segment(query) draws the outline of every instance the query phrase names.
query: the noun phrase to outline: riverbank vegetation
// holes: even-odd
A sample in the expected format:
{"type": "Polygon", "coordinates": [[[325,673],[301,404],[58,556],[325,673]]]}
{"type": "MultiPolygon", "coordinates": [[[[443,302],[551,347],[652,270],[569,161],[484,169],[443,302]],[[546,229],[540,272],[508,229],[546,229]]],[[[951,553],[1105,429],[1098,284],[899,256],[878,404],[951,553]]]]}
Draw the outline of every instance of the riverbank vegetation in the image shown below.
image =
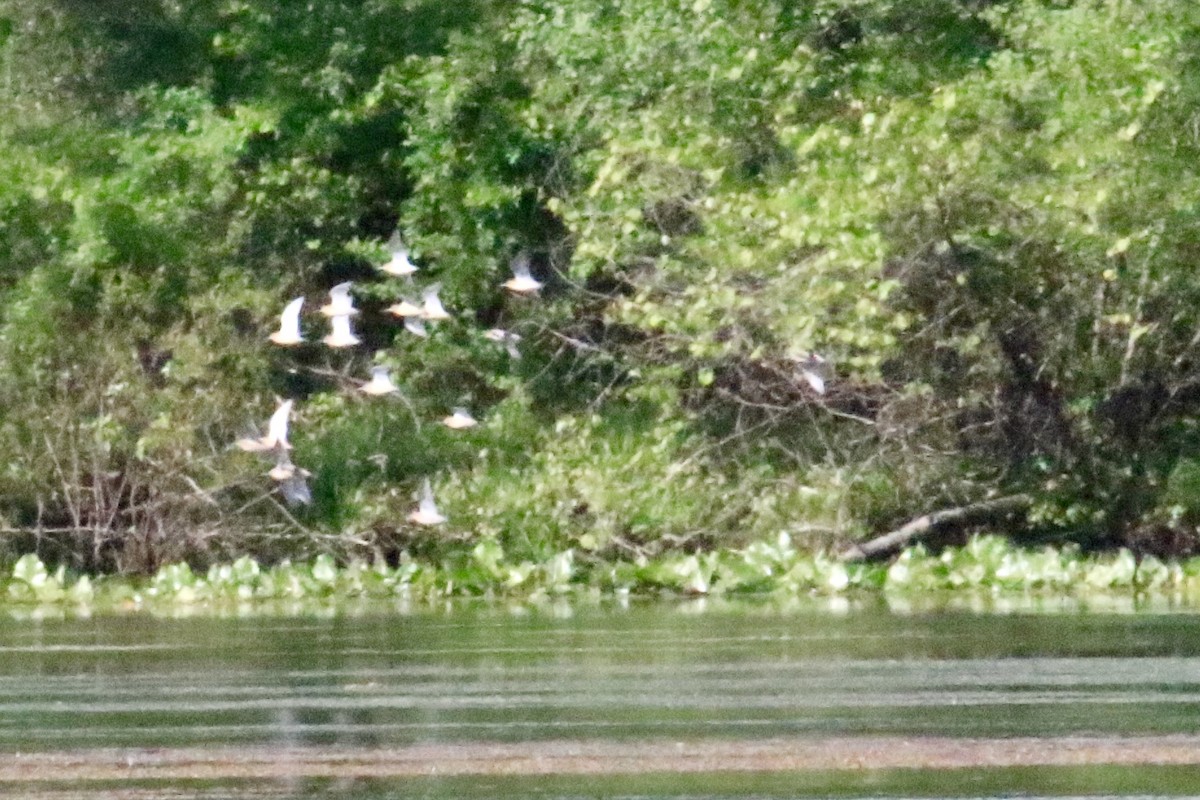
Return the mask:
{"type": "Polygon", "coordinates": [[[727,598],[765,602],[816,599],[859,601],[882,599],[897,609],[930,603],[1033,610],[1046,600],[1065,599],[1112,609],[1127,601],[1190,607],[1200,600],[1200,558],[1163,562],[1151,556],[1137,559],[1129,550],[1085,556],[1077,548],[1028,550],[1013,547],[1000,537],[974,537],[965,545],[932,554],[920,546],[904,550],[892,563],[847,563],[799,550],[785,535],[775,541],[701,554],[671,554],[634,561],[600,561],[574,551],[563,551],[542,562],[516,561],[491,538],[439,562],[407,560],[397,566],[353,560],[340,566],[327,554],[305,563],[286,561],[267,567],[248,557],[195,572],[185,563],[166,565],[147,578],[108,576],[95,579],[59,568],[52,572],[33,554],[20,558],[1,584],[6,606],[19,615],[36,608],[43,614],[148,612],[171,614],[269,613],[272,607],[313,610],[359,602],[394,601],[424,610],[449,601],[480,599],[524,603],[652,598],[727,598]]]}
{"type": "MultiPolygon", "coordinates": [[[[0,171],[0,544],[9,562],[28,552],[76,571],[155,573],[184,561],[203,575],[211,563],[381,563],[392,581],[412,564],[475,563],[493,549],[552,589],[557,563],[654,564],[663,570],[735,571],[724,555],[787,540],[798,568],[927,512],[1020,496],[1023,512],[1002,522],[1027,540],[1185,556],[1195,552],[1200,514],[1200,222],[1198,9],[1185,0],[772,0],[338,1],[0,0],[0,171]],[[287,301],[348,279],[363,309],[362,346],[344,354],[315,345],[285,351],[266,341],[287,301]],[[260,463],[229,445],[274,408],[274,397],[295,398],[294,460],[312,471],[312,505],[289,509],[277,499],[260,463]],[[378,314],[406,288],[376,271],[397,228],[456,318],[420,340],[378,314]],[[404,522],[425,476],[450,522],[432,532],[404,522]],[[499,286],[519,252],[546,285],[537,299],[508,296],[499,286]],[[353,390],[375,362],[390,366],[405,400],[368,399],[353,390]],[[483,424],[457,433],[435,424],[454,405],[468,405],[483,424]],[[829,362],[823,393],[795,367],[810,352],[829,362]],[[519,360],[481,334],[497,325],[522,334],[519,360]]],[[[852,583],[899,568],[827,563],[852,583]]],[[[653,586],[658,577],[602,578],[597,566],[587,585],[653,586]]],[[[255,566],[254,592],[277,573],[255,566]]]]}

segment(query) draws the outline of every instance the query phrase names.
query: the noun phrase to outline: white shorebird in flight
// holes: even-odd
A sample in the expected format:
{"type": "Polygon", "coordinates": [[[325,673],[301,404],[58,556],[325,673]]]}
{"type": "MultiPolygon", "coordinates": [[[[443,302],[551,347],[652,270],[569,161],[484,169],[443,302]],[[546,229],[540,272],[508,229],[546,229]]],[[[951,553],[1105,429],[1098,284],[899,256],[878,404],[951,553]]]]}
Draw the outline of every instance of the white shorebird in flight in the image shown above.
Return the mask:
{"type": "Polygon", "coordinates": [[[450,314],[445,309],[439,297],[440,284],[434,284],[425,289],[422,293],[423,303],[421,316],[424,320],[431,321],[438,321],[447,320],[451,318],[450,314]]]}
{"type": "Polygon", "coordinates": [[[442,424],[448,428],[456,430],[467,429],[475,426],[479,423],[465,408],[457,407],[452,410],[452,413],[442,419],[442,424]]]}
{"type": "Polygon", "coordinates": [[[440,525],[448,519],[438,511],[436,506],[428,477],[423,481],[418,508],[407,516],[408,521],[425,526],[440,525]]]}
{"type": "Polygon", "coordinates": [[[410,262],[408,248],[404,243],[398,231],[396,231],[389,240],[388,245],[390,256],[390,261],[378,266],[379,270],[389,275],[400,277],[409,277],[418,271],[417,267],[410,262]]]}
{"type": "Polygon", "coordinates": [[[304,297],[298,297],[289,302],[282,314],[280,320],[280,328],[268,336],[269,340],[279,345],[288,346],[298,344],[304,341],[300,331],[299,322],[299,316],[304,301],[304,297]]]}
{"type": "Polygon", "coordinates": [[[484,337],[490,341],[504,345],[509,356],[514,359],[521,359],[521,354],[516,345],[523,339],[519,334],[499,328],[493,328],[488,330],[484,333],[484,337]]]}
{"type": "Polygon", "coordinates": [[[515,294],[524,295],[534,295],[542,288],[543,284],[532,276],[530,269],[530,259],[528,253],[522,251],[511,261],[511,269],[513,273],[513,277],[503,283],[504,287],[515,294]]]}
{"type": "Polygon", "coordinates": [[[289,420],[293,404],[293,400],[287,400],[280,403],[268,422],[268,431],[265,436],[257,438],[242,438],[235,443],[239,449],[249,452],[262,452],[274,450],[286,451],[291,448],[288,438],[289,420]]]}
{"type": "Polygon", "coordinates": [[[821,395],[825,394],[828,381],[832,379],[832,364],[816,353],[810,353],[806,356],[794,359],[801,376],[816,393],[821,395]]]}
{"type": "Polygon", "coordinates": [[[380,396],[397,392],[398,388],[391,379],[387,367],[380,365],[372,367],[370,381],[360,386],[360,391],[373,396],[380,396]]]}
{"type": "Polygon", "coordinates": [[[422,307],[418,305],[410,299],[405,297],[398,302],[388,307],[386,311],[394,316],[402,318],[417,317],[422,314],[422,307]]]}
{"type": "Polygon", "coordinates": [[[349,315],[338,315],[331,318],[331,333],[323,338],[323,342],[332,348],[343,348],[357,345],[361,340],[352,332],[349,315]]]}
{"type": "Polygon", "coordinates": [[[276,453],[276,463],[267,474],[277,483],[278,487],[286,502],[291,505],[303,505],[311,503],[311,494],[306,479],[311,473],[295,465],[291,460],[286,450],[278,449],[276,453]]]}
{"type": "Polygon", "coordinates": [[[356,315],[358,311],[353,304],[353,299],[350,293],[352,282],[343,282],[332,287],[329,292],[330,302],[320,308],[321,313],[328,317],[347,316],[356,315]]]}

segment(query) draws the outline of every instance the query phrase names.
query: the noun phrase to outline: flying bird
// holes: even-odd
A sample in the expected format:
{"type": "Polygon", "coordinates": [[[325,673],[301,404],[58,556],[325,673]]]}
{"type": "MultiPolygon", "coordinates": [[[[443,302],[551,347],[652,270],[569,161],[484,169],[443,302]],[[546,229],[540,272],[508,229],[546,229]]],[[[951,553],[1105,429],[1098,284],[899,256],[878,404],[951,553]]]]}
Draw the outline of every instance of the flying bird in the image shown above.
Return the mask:
{"type": "Polygon", "coordinates": [[[268,422],[268,433],[261,437],[245,437],[237,440],[236,445],[239,449],[249,452],[265,452],[278,449],[286,451],[292,447],[287,439],[290,415],[293,404],[293,400],[287,400],[280,403],[268,422]]]}
{"type": "Polygon", "coordinates": [[[416,317],[422,315],[422,307],[418,305],[409,298],[402,298],[399,302],[388,307],[386,311],[394,316],[403,318],[416,317]]]}
{"type": "Polygon", "coordinates": [[[423,482],[418,508],[407,516],[408,521],[425,526],[440,525],[448,519],[439,512],[436,506],[428,477],[423,482]]]}
{"type": "Polygon", "coordinates": [[[527,252],[523,251],[511,261],[511,269],[513,273],[513,277],[503,283],[504,287],[515,294],[524,295],[534,295],[542,288],[543,284],[532,276],[530,269],[530,259],[527,252]]]}
{"type": "Polygon", "coordinates": [[[369,395],[378,396],[394,393],[398,391],[398,387],[393,382],[390,377],[387,367],[383,366],[374,366],[371,370],[371,380],[359,387],[361,391],[369,395]]]}
{"type": "Polygon", "coordinates": [[[451,429],[458,430],[470,428],[475,426],[479,423],[465,408],[457,407],[452,410],[452,413],[442,419],[442,424],[451,429]]]}
{"type": "Polygon", "coordinates": [[[286,450],[281,448],[276,451],[276,463],[267,474],[275,481],[286,502],[291,505],[305,505],[311,503],[312,497],[306,479],[310,476],[310,472],[295,465],[291,460],[286,450]]]}
{"type": "Polygon", "coordinates": [[[801,376],[817,394],[822,395],[826,393],[827,382],[832,379],[833,369],[832,365],[828,360],[816,353],[810,353],[806,356],[794,359],[801,376]]]}
{"type": "Polygon", "coordinates": [[[396,231],[389,240],[388,245],[390,256],[390,261],[378,266],[379,270],[389,275],[400,277],[409,277],[418,271],[417,267],[410,262],[408,249],[401,237],[399,231],[396,231]]]}
{"type": "Polygon", "coordinates": [[[484,337],[490,341],[504,345],[509,356],[514,359],[520,359],[522,355],[516,345],[521,341],[522,337],[518,334],[499,328],[493,328],[488,330],[484,333],[484,337]]]}
{"type": "Polygon", "coordinates": [[[329,292],[330,302],[320,308],[321,313],[328,317],[349,316],[356,315],[358,311],[353,304],[353,299],[350,293],[352,282],[343,282],[332,287],[329,292]]]}
{"type": "Polygon", "coordinates": [[[299,297],[289,302],[281,315],[279,330],[272,333],[268,338],[276,344],[284,346],[296,345],[304,341],[300,331],[299,322],[299,315],[305,298],[299,297]]]}
{"type": "Polygon", "coordinates": [[[361,340],[352,332],[349,315],[336,315],[331,318],[331,333],[323,338],[324,343],[333,348],[343,348],[357,345],[361,340]]]}
{"type": "Polygon", "coordinates": [[[436,321],[447,320],[451,318],[449,314],[444,307],[439,297],[440,284],[435,284],[426,288],[422,293],[423,303],[421,316],[424,320],[431,321],[436,321]]]}

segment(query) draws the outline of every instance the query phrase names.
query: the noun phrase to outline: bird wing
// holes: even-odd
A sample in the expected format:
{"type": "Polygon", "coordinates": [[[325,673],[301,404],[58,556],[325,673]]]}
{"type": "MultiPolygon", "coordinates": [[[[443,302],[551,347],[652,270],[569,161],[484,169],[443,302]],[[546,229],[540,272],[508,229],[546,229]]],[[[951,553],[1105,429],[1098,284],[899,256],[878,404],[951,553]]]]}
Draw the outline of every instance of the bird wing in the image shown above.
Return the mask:
{"type": "Polygon", "coordinates": [[[293,400],[287,400],[280,404],[269,420],[267,439],[268,443],[273,446],[289,446],[287,441],[289,421],[293,400]]]}
{"type": "Polygon", "coordinates": [[[280,323],[280,332],[294,336],[299,338],[299,317],[304,300],[304,297],[298,297],[289,302],[282,313],[280,323]]]}
{"type": "Polygon", "coordinates": [[[439,515],[434,499],[430,483],[427,478],[423,481],[419,505],[419,509],[423,514],[432,515],[439,515]]]}
{"type": "Polygon", "coordinates": [[[532,280],[529,255],[526,251],[522,251],[515,256],[510,265],[511,270],[516,278],[521,279],[532,280]]]}
{"type": "Polygon", "coordinates": [[[332,334],[335,338],[347,340],[353,337],[349,315],[343,315],[339,314],[331,318],[332,334]]]}
{"type": "Polygon", "coordinates": [[[393,257],[402,256],[407,256],[409,252],[398,229],[389,238],[387,245],[389,252],[393,257]]]}
{"type": "Polygon", "coordinates": [[[807,382],[814,391],[819,394],[824,394],[826,387],[824,378],[817,372],[811,369],[806,368],[802,368],[801,373],[807,382]]]}
{"type": "Polygon", "coordinates": [[[397,390],[390,376],[388,368],[384,366],[374,366],[371,371],[371,383],[379,387],[388,391],[397,390]]]}
{"type": "Polygon", "coordinates": [[[290,477],[279,483],[279,489],[286,502],[292,505],[309,505],[312,501],[312,495],[306,480],[298,470],[290,477]]]}
{"type": "Polygon", "coordinates": [[[275,466],[294,469],[294,465],[286,448],[280,447],[276,447],[272,453],[275,462],[275,466]]]}
{"type": "Polygon", "coordinates": [[[440,317],[446,315],[446,311],[439,297],[440,284],[434,284],[424,290],[422,294],[424,309],[424,314],[428,317],[440,317]]]}
{"type": "Polygon", "coordinates": [[[330,288],[330,303],[321,309],[323,313],[331,316],[356,313],[353,303],[353,299],[350,293],[351,282],[345,282],[330,288]]]}

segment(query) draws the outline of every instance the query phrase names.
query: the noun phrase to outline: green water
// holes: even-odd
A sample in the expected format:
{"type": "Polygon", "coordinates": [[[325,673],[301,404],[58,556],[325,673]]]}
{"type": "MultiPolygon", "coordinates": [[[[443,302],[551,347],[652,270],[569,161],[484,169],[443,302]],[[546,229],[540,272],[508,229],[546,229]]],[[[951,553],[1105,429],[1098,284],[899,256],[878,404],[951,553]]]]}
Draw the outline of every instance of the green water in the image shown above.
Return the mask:
{"type": "MultiPolygon", "coordinates": [[[[684,603],[610,604],[587,606],[468,606],[401,615],[393,609],[317,616],[171,620],[140,616],[48,621],[0,620],[0,755],[105,749],[132,763],[161,748],[276,747],[380,748],[430,744],[529,743],[564,740],[749,741],[774,738],[884,735],[974,737],[1184,734],[1200,732],[1200,618],[1188,613],[896,613],[883,607],[829,609],[684,603]]],[[[0,797],[471,797],[856,797],[1175,796],[1200,793],[1200,768],[1104,766],[565,776],[427,777],[381,780],[356,777],[257,781],[214,778],[198,781],[93,780],[0,783],[0,797]]]]}

